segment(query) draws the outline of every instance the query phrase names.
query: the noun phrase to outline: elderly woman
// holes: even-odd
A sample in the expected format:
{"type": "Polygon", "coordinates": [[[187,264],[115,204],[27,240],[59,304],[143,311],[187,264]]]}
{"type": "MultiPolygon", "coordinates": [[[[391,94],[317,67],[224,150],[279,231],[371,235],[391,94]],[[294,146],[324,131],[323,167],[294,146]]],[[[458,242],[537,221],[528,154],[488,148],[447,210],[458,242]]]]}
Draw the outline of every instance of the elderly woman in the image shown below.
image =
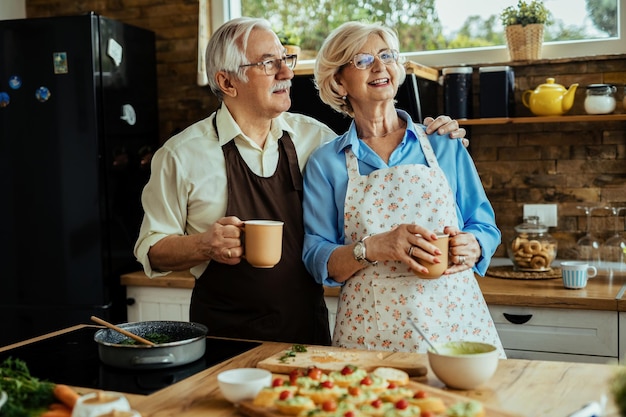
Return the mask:
{"type": "Polygon", "coordinates": [[[491,205],[487,198],[470,155],[459,140],[441,140],[437,133],[426,135],[424,126],[414,123],[406,112],[395,108],[394,98],[406,75],[404,68],[399,62],[398,39],[392,30],[377,24],[349,22],[334,30],[325,41],[318,55],[315,68],[315,78],[322,100],[336,110],[352,117],[353,121],[347,132],[314,152],[305,169],[303,202],[305,235],[303,258],[305,264],[317,281],[329,286],[342,286],[332,344],[343,347],[426,352],[427,345],[408,323],[412,320],[433,343],[459,339],[492,343],[505,356],[500,340],[474,274],[484,274],[501,237],[491,205]],[[429,271],[417,259],[435,264],[440,263],[442,253],[433,243],[442,232],[449,235],[449,265],[442,276],[432,279],[419,278],[417,274],[425,274],[429,271]]]}

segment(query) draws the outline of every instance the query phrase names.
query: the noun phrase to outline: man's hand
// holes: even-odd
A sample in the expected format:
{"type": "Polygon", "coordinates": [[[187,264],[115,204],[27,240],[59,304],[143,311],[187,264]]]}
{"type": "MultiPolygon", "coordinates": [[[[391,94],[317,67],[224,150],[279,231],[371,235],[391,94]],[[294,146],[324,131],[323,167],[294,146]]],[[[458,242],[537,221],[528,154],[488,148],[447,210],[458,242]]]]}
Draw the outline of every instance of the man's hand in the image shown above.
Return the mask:
{"type": "Polygon", "coordinates": [[[469,147],[469,140],[465,138],[466,130],[460,127],[458,123],[455,119],[452,119],[448,116],[441,115],[434,119],[431,117],[426,117],[423,122],[426,127],[426,133],[429,134],[436,132],[441,135],[448,133],[451,139],[461,139],[464,146],[469,147]]]}

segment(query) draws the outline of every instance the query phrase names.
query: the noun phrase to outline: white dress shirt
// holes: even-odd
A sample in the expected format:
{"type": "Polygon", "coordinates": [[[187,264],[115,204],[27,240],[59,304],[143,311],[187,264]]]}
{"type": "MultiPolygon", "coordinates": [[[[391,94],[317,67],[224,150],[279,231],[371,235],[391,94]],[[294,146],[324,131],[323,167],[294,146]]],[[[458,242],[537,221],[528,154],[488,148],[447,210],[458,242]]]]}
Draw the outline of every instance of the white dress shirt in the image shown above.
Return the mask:
{"type": "MultiPolygon", "coordinates": [[[[134,251],[137,260],[143,265],[145,273],[150,277],[165,276],[167,272],[153,271],[148,256],[149,248],[168,235],[190,235],[204,232],[213,223],[225,215],[228,197],[224,156],[221,146],[233,139],[242,157],[253,172],[260,176],[267,177],[273,175],[278,162],[278,142],[284,131],[289,134],[296,148],[299,165],[302,171],[311,153],[320,145],[338,136],[330,128],[315,119],[295,113],[284,113],[272,120],[271,128],[264,147],[260,148],[254,141],[244,135],[224,104],[216,112],[169,139],[154,155],[151,165],[151,176],[143,191],[142,198],[144,217],[134,251]],[[213,123],[215,117],[217,122],[218,136],[213,123]]],[[[196,277],[200,276],[209,262],[205,262],[192,268],[191,273],[196,277]]]]}

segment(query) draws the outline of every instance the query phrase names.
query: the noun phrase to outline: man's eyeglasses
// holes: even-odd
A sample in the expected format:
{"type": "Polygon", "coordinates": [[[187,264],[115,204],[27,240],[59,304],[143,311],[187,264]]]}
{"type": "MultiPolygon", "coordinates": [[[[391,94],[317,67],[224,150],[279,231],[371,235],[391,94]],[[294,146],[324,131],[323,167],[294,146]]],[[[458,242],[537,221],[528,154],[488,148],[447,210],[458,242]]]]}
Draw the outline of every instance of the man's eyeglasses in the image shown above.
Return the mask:
{"type": "Polygon", "coordinates": [[[399,52],[391,49],[381,51],[379,54],[374,55],[367,53],[362,53],[356,54],[353,58],[349,63],[353,64],[355,68],[362,70],[369,69],[374,63],[377,56],[382,63],[387,65],[393,63],[397,63],[399,56],[399,52]]]}
{"type": "Polygon", "coordinates": [[[291,55],[287,55],[282,58],[273,59],[269,59],[259,62],[250,64],[240,65],[240,67],[251,67],[255,66],[259,67],[263,67],[266,75],[275,75],[281,70],[283,62],[289,69],[294,69],[296,65],[297,59],[296,53],[291,55]]]}

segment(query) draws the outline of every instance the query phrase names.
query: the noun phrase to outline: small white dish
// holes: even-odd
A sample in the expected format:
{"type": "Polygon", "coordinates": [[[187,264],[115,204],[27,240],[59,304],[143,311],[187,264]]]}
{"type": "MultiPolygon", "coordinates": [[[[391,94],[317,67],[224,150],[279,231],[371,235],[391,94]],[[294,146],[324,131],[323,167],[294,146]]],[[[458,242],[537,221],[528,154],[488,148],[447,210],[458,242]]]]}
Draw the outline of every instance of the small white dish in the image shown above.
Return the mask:
{"type": "Polygon", "coordinates": [[[119,393],[98,391],[81,396],[76,403],[72,412],[72,417],[97,417],[113,411],[119,411],[130,412],[131,408],[129,403],[125,396],[119,393]]]}
{"type": "Polygon", "coordinates": [[[222,372],[217,377],[220,390],[227,400],[235,404],[245,400],[253,400],[263,387],[271,386],[272,380],[272,373],[266,370],[257,368],[240,368],[238,369],[233,369],[222,372]]]}

